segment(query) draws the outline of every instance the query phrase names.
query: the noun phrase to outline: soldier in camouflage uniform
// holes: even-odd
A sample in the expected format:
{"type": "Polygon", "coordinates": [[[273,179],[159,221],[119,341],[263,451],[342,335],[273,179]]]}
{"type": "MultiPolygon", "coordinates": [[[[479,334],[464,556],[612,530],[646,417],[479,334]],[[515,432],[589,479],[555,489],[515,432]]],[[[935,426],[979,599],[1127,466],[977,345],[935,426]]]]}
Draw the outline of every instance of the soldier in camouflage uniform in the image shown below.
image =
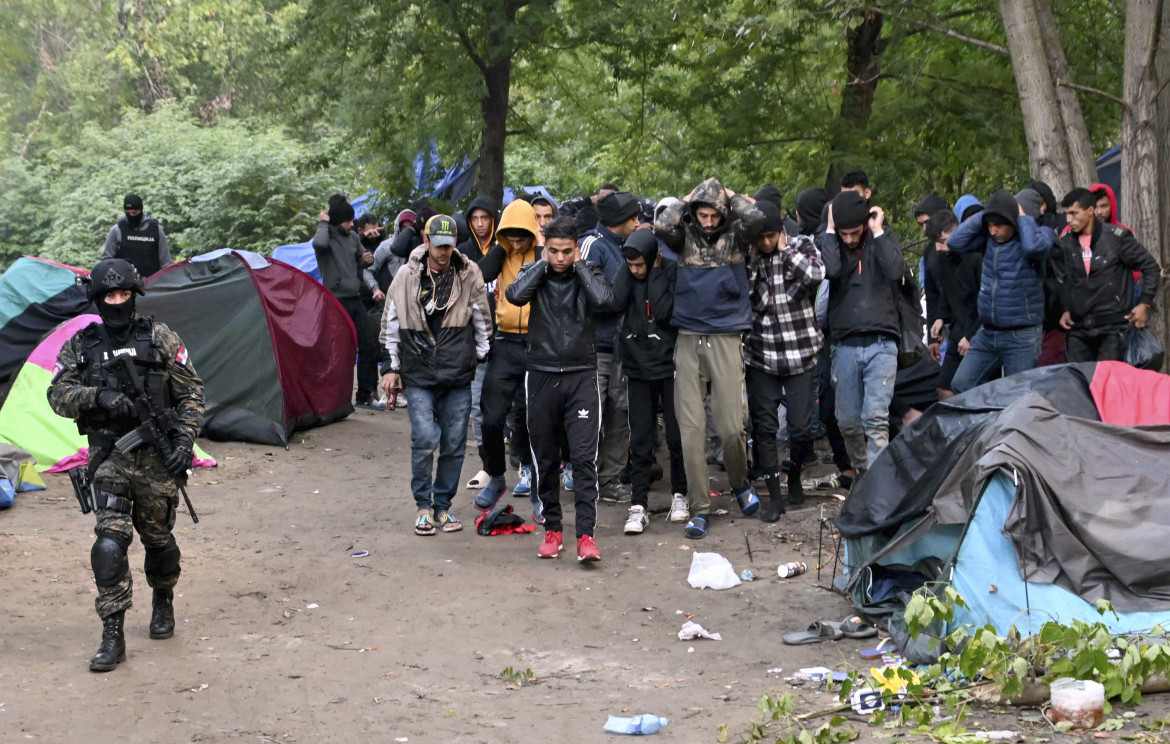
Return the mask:
{"type": "Polygon", "coordinates": [[[52,409],[61,416],[77,419],[78,429],[89,437],[89,473],[97,521],[91,562],[98,590],[96,608],[104,626],[100,648],[90,662],[91,671],[109,671],[125,659],[123,616],[132,603],[132,584],[126,552],[137,530],[145,549],[145,576],[154,593],[150,638],[170,638],[174,633],[173,590],[180,573],[180,552],[173,535],[178,497],[175,477],[191,466],[194,442],[204,408],[204,390],[179,336],[164,325],[134,312],[135,294],[144,294],[142,282],[133,266],[122,259],[105,259],[92,270],[87,293],[95,303],[104,323],[87,325],[65,344],[58,358],[48,396],[52,409]],[[125,353],[132,356],[146,390],[159,406],[174,411],[168,430],[174,452],[165,462],[149,444],[124,455],[113,448],[114,440],[138,427],[131,387],[122,368],[105,363],[125,353]]]}

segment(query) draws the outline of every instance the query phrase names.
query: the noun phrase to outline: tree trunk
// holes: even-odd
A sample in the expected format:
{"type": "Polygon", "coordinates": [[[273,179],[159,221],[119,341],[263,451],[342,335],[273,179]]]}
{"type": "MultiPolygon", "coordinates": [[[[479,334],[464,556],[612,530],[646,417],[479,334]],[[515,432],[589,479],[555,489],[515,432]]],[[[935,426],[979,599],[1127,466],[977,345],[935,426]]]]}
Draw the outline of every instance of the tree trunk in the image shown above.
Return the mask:
{"type": "MultiPolygon", "coordinates": [[[[1166,141],[1170,133],[1170,103],[1162,86],[1170,79],[1170,39],[1167,34],[1170,24],[1170,6],[1163,0],[1128,0],[1126,8],[1126,26],[1123,83],[1123,97],[1126,102],[1122,116],[1122,199],[1125,223],[1132,228],[1136,236],[1165,267],[1170,265],[1170,230],[1166,225],[1170,215],[1170,155],[1166,141]]],[[[1166,273],[1164,268],[1158,307],[1161,311],[1153,329],[1165,348],[1170,348],[1170,324],[1167,317],[1166,273]]]]}
{"type": "MultiPolygon", "coordinates": [[[[1037,19],[1042,36],[1047,62],[1056,86],[1055,91],[1066,140],[1073,184],[1087,186],[1097,181],[1096,160],[1077,92],[1072,88],[1059,82],[1071,82],[1071,71],[1059,37],[1057,25],[1048,0],[1036,0],[1037,19]]],[[[1057,192],[1059,200],[1064,192],[1057,192]]]]}
{"type": "Polygon", "coordinates": [[[489,196],[497,205],[502,204],[504,184],[504,162],[507,118],[510,102],[510,87],[511,57],[492,64],[485,72],[486,94],[481,101],[481,110],[483,118],[480,153],[476,183],[478,194],[489,196]]]}
{"type": "Polygon", "coordinates": [[[1029,152],[1030,170],[1033,177],[1047,182],[1057,195],[1066,193],[1074,185],[1074,177],[1061,110],[1038,16],[1036,0],[1000,0],[1000,8],[1018,90],[1029,152]]]}
{"type": "Polygon", "coordinates": [[[884,18],[880,12],[868,11],[858,25],[849,30],[846,66],[846,82],[842,95],[837,133],[832,140],[832,156],[825,186],[826,191],[830,198],[840,190],[839,178],[848,166],[842,162],[842,154],[851,151],[852,138],[856,133],[864,131],[871,116],[881,69],[880,58],[885,46],[885,41],[882,37],[884,18]]]}

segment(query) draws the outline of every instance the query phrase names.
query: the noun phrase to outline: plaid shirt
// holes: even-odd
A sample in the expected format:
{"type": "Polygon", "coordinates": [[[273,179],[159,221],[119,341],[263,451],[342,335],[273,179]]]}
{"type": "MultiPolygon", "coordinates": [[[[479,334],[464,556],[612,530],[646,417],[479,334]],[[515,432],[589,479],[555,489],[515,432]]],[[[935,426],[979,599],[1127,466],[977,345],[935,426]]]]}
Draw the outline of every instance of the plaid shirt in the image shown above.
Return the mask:
{"type": "Polygon", "coordinates": [[[817,354],[824,345],[823,335],[815,319],[814,305],[818,284],[825,278],[825,270],[818,251],[810,237],[801,235],[788,238],[786,245],[768,254],[756,254],[750,265],[750,297],[752,308],[752,327],[745,346],[747,364],[770,373],[783,376],[795,375],[813,369],[817,354]]]}

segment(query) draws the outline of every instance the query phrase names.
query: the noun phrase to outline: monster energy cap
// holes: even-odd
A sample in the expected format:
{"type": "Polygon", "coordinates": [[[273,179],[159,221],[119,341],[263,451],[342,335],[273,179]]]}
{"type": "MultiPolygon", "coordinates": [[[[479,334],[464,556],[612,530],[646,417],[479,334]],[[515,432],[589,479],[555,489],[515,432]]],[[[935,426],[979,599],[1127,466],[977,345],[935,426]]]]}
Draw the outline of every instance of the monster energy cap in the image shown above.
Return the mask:
{"type": "Polygon", "coordinates": [[[457,242],[457,223],[451,216],[440,214],[434,216],[427,222],[426,233],[432,245],[439,246],[455,246],[457,242]]]}

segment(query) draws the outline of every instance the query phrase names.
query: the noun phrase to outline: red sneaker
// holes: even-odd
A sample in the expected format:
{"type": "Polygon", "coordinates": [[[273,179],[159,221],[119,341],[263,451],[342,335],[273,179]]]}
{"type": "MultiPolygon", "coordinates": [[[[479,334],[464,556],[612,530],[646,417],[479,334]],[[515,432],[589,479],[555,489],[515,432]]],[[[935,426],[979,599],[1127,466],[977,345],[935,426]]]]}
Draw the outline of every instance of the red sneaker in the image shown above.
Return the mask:
{"type": "Polygon", "coordinates": [[[538,556],[541,558],[556,558],[563,546],[562,536],[562,532],[558,531],[546,531],[544,538],[538,550],[538,556]]]}
{"type": "Polygon", "coordinates": [[[601,560],[601,554],[596,546],[592,537],[588,535],[584,535],[578,539],[577,546],[578,561],[588,561],[592,562],[601,560]]]}

